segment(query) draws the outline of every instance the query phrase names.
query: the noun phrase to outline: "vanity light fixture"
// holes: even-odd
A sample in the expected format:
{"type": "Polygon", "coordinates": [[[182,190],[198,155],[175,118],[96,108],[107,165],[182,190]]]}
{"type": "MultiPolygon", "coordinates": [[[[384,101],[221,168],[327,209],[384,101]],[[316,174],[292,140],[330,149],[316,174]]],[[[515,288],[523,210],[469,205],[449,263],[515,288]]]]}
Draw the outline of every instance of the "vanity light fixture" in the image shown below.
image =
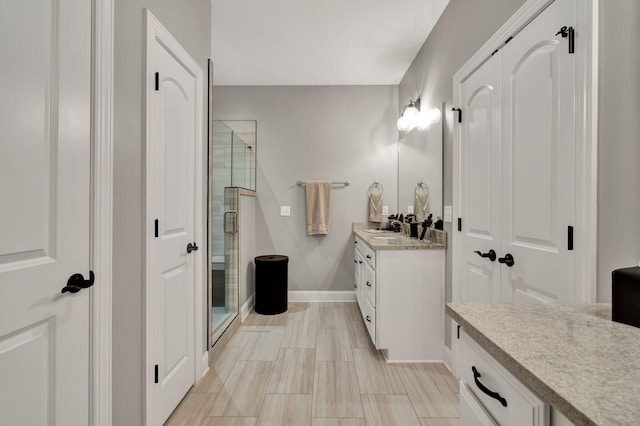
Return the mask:
{"type": "Polygon", "coordinates": [[[397,127],[399,131],[404,131],[406,132],[416,128],[421,131],[428,130],[432,124],[439,122],[441,118],[441,111],[437,108],[429,109],[427,108],[421,109],[421,102],[419,97],[416,101],[410,100],[410,103],[404,107],[401,115],[397,121],[397,127]]]}

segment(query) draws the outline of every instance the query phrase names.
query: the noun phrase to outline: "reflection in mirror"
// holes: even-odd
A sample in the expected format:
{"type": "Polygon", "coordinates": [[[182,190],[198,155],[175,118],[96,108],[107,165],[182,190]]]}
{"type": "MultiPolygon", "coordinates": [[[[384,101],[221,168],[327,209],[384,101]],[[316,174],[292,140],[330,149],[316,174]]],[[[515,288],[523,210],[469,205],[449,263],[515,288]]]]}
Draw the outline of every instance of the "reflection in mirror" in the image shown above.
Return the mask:
{"type": "MultiPolygon", "coordinates": [[[[417,208],[424,207],[424,187],[419,187],[418,182],[422,182],[428,186],[428,198],[427,215],[432,212],[434,223],[438,217],[443,217],[443,169],[442,165],[443,157],[443,134],[444,118],[439,122],[434,124],[426,131],[413,130],[405,134],[398,142],[398,204],[397,211],[406,215],[412,208],[418,214],[417,208]]],[[[437,107],[443,108],[444,104],[437,107]]]]}

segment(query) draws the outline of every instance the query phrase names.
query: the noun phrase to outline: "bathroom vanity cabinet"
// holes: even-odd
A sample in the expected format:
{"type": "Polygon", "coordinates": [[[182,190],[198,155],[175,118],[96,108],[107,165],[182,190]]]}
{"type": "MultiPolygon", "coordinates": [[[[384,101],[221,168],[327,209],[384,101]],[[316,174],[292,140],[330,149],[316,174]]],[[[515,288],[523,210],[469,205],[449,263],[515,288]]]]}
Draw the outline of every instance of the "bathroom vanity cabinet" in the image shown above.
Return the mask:
{"type": "Polygon", "coordinates": [[[358,304],[371,339],[377,349],[381,349],[388,362],[414,362],[439,361],[443,360],[444,322],[444,287],[445,245],[431,242],[422,242],[402,236],[385,236],[378,234],[368,234],[363,230],[355,230],[353,239],[355,272],[354,277],[354,288],[358,304]]]}

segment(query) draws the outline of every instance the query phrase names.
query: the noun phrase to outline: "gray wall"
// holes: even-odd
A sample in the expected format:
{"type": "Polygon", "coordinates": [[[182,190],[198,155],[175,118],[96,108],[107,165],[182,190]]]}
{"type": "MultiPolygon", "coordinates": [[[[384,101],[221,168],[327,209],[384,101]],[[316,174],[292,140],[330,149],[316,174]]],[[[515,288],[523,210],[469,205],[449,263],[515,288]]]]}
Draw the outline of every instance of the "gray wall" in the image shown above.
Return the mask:
{"type": "MultiPolygon", "coordinates": [[[[640,6],[636,0],[600,1],[599,131],[598,172],[598,302],[610,301],[611,271],[616,268],[637,265],[640,257],[640,138],[639,126],[640,108],[640,85],[639,66],[640,36],[638,24],[640,20],[640,6]]],[[[399,107],[420,93],[424,104],[435,105],[443,100],[447,102],[444,157],[444,205],[452,204],[452,115],[450,111],[453,93],[452,76],[499,28],[525,2],[521,0],[495,0],[479,2],[464,0],[451,0],[448,6],[403,79],[399,89],[399,107]]],[[[446,273],[447,301],[451,296],[451,251],[448,249],[446,273]]],[[[452,232],[452,224],[446,224],[446,230],[452,232]]]]}
{"type": "Polygon", "coordinates": [[[614,269],[637,265],[640,258],[640,64],[640,3],[636,0],[622,0],[610,1],[600,0],[599,118],[598,163],[598,244],[597,252],[598,286],[598,301],[611,301],[611,273],[614,269]]]}
{"type": "Polygon", "coordinates": [[[113,425],[143,425],[144,388],[143,383],[144,338],[143,331],[144,300],[143,275],[143,219],[144,210],[143,165],[144,151],[143,130],[144,126],[143,105],[143,70],[145,59],[143,55],[146,36],[143,23],[143,9],[148,8],[202,67],[207,70],[206,61],[210,53],[210,2],[206,0],[115,0],[114,136],[114,191],[113,316],[113,425]]]}
{"type": "Polygon", "coordinates": [[[350,240],[352,222],[367,220],[367,189],[375,179],[384,184],[384,201],[392,212],[397,203],[396,192],[396,152],[397,132],[395,128],[398,100],[396,86],[224,86],[214,88],[214,114],[222,120],[257,120],[257,159],[256,251],[258,255],[277,253],[289,256],[289,289],[324,291],[352,290],[353,274],[353,245],[350,240]],[[332,193],[331,228],[328,236],[307,236],[305,218],[305,191],[294,184],[298,180],[351,180],[350,187],[334,187],[332,193]],[[291,217],[279,217],[280,205],[291,205],[291,217]]]}

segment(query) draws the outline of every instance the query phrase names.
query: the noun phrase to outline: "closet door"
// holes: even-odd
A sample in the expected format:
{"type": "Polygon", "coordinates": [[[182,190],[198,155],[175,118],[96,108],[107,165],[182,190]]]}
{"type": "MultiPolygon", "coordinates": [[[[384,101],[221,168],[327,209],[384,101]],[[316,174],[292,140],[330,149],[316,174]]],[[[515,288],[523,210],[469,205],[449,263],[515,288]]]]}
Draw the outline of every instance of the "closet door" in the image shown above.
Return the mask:
{"type": "Polygon", "coordinates": [[[576,54],[568,54],[568,39],[555,34],[564,26],[575,26],[575,0],[563,0],[554,2],[502,49],[503,131],[502,156],[502,249],[498,256],[513,255],[514,266],[501,265],[502,301],[572,302],[574,298],[574,253],[568,249],[568,227],[574,225],[575,209],[575,68],[576,54]]]}
{"type": "Polygon", "coordinates": [[[488,257],[482,257],[477,253],[488,254],[491,250],[500,255],[501,236],[501,221],[500,160],[501,126],[500,53],[496,53],[462,84],[463,117],[461,126],[462,134],[460,150],[461,202],[460,214],[463,219],[460,243],[460,257],[461,301],[496,302],[500,301],[500,266],[494,257],[493,261],[488,257]]]}

